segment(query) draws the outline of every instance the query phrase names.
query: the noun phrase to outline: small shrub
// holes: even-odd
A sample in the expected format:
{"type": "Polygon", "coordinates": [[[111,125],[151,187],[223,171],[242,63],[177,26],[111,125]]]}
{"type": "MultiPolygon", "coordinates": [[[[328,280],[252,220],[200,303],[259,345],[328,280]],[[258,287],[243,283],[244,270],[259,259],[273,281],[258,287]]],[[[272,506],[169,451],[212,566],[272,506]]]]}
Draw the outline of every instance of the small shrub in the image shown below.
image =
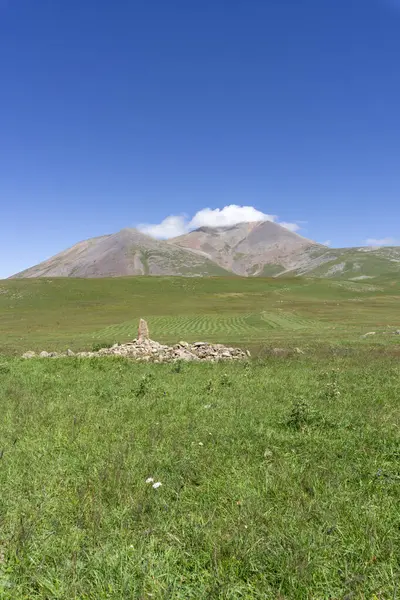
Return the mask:
{"type": "Polygon", "coordinates": [[[312,421],[312,412],[309,403],[302,398],[301,398],[294,401],[291,407],[288,417],[287,421],[287,425],[292,428],[298,430],[302,429],[312,421]]]}
{"type": "Polygon", "coordinates": [[[205,388],[208,393],[213,393],[215,390],[215,385],[213,381],[212,380],[208,380],[210,381],[206,384],[205,388]]]}
{"type": "Polygon", "coordinates": [[[332,381],[327,384],[325,389],[323,393],[323,396],[328,400],[335,400],[339,398],[341,393],[339,389],[339,387],[337,381],[332,381]]]}
{"type": "Polygon", "coordinates": [[[172,372],[177,373],[181,373],[183,370],[183,362],[181,359],[174,364],[172,368],[172,372]]]}
{"type": "Polygon", "coordinates": [[[225,373],[224,373],[221,378],[220,382],[221,386],[231,386],[232,384],[231,378],[225,373]]]}
{"type": "Polygon", "coordinates": [[[340,397],[341,393],[339,388],[338,377],[338,369],[332,369],[331,371],[325,372],[324,371],[322,375],[325,380],[328,379],[328,380],[323,389],[321,394],[322,398],[328,400],[333,401],[331,400],[336,400],[340,397]]]}
{"type": "Polygon", "coordinates": [[[116,343],[114,342],[94,342],[92,346],[92,352],[97,352],[102,349],[105,348],[110,348],[116,343]]]}
{"type": "Polygon", "coordinates": [[[139,385],[136,391],[136,396],[138,397],[142,397],[148,392],[153,376],[150,374],[145,374],[140,381],[139,385]]]}

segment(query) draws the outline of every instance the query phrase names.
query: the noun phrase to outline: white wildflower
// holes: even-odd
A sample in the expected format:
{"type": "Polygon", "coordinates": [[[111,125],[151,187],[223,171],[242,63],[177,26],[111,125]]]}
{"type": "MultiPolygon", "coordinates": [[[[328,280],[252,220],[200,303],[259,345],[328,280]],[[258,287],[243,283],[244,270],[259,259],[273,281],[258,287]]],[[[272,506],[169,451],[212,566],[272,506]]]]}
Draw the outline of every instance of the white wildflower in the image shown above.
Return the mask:
{"type": "Polygon", "coordinates": [[[203,442],[199,442],[198,444],[199,446],[203,446],[204,445],[203,442]]]}
{"type": "Polygon", "coordinates": [[[155,483],[154,482],[152,486],[154,489],[158,489],[161,485],[162,487],[162,483],[160,482],[156,482],[155,483]]]}
{"type": "Polygon", "coordinates": [[[149,484],[154,482],[154,478],[150,477],[146,479],[146,484],[149,484]]]}

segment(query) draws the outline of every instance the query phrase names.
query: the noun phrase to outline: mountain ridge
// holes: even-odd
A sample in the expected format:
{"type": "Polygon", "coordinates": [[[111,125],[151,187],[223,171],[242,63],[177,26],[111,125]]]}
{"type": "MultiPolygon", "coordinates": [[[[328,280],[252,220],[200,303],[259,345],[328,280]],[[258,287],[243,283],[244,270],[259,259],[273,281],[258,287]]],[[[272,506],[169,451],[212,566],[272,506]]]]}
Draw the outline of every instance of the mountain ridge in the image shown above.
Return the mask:
{"type": "Polygon", "coordinates": [[[381,247],[331,248],[310,240],[271,221],[255,221],[220,227],[201,227],[188,233],[169,240],[157,240],[133,228],[126,228],[114,233],[83,240],[39,264],[15,274],[10,278],[59,277],[80,277],[85,278],[147,275],[196,276],[246,276],[250,277],[265,276],[277,277],[284,276],[308,276],[356,279],[371,278],[381,274],[400,274],[400,247],[381,247]]]}

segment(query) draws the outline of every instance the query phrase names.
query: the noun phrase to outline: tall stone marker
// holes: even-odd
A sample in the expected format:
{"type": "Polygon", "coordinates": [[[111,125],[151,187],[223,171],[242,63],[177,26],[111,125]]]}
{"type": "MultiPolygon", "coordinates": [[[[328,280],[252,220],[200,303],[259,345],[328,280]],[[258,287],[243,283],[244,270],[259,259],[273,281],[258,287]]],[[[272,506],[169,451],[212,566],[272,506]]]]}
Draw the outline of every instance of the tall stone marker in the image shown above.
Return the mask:
{"type": "Polygon", "coordinates": [[[149,331],[147,322],[143,319],[140,319],[138,329],[138,336],[137,338],[139,342],[143,342],[147,340],[149,340],[149,331]]]}

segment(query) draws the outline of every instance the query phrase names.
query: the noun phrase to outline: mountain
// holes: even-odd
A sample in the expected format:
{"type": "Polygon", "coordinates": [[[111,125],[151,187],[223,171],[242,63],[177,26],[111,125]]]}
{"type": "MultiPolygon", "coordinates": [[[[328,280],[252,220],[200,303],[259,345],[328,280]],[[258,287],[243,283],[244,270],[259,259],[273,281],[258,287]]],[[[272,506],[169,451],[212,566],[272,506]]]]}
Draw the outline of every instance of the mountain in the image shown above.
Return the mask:
{"type": "Polygon", "coordinates": [[[202,227],[187,234],[167,241],[156,240],[134,229],[124,229],[117,233],[94,238],[80,242],[72,247],[41,263],[13,276],[14,278],[37,277],[104,277],[146,275],[212,276],[223,275],[262,276],[302,276],[351,279],[367,279],[382,275],[400,275],[400,247],[367,248],[363,247],[332,249],[305,238],[273,222],[262,222],[242,223],[228,227],[202,227]]]}
{"type": "Polygon", "coordinates": [[[291,270],[285,271],[282,275],[310,275],[314,277],[354,279],[368,279],[382,275],[400,275],[400,247],[365,247],[343,248],[336,249],[323,247],[309,249],[307,253],[299,258],[295,267],[291,270]]]}
{"type": "Polygon", "coordinates": [[[229,227],[202,227],[185,235],[169,240],[170,244],[203,252],[212,260],[222,267],[239,275],[252,276],[265,276],[276,275],[287,270],[295,269],[302,257],[307,260],[308,252],[314,249],[319,249],[324,247],[291,231],[276,223],[269,221],[242,223],[229,227]]]}
{"type": "Polygon", "coordinates": [[[168,244],[145,235],[135,229],[124,229],[117,233],[94,238],[80,242],[70,248],[43,262],[13,276],[14,278],[39,277],[105,277],[143,275],[175,275],[196,276],[226,275],[230,274],[201,253],[168,244]]]}

